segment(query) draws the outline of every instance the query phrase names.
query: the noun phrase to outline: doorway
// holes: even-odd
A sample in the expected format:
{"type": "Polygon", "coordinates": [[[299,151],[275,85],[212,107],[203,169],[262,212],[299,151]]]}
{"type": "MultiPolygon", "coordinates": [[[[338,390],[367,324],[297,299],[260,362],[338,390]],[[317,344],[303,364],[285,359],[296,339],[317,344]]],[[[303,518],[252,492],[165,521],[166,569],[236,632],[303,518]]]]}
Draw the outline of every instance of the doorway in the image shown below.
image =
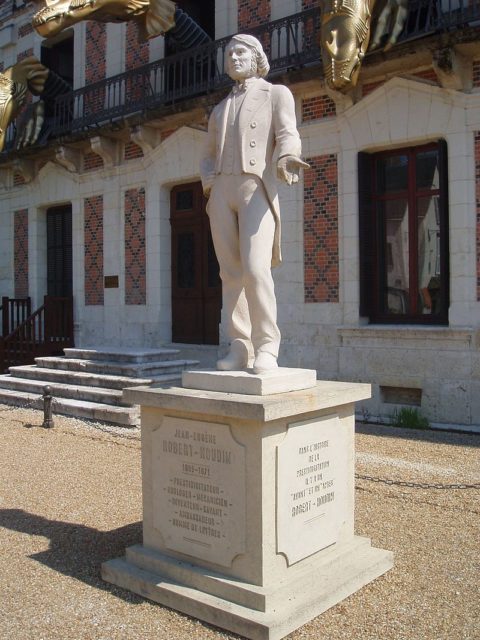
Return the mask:
{"type": "Polygon", "coordinates": [[[175,186],[171,192],[171,219],[172,279],[172,341],[193,344],[211,344],[215,345],[219,343],[219,327],[222,301],[221,282],[219,275],[219,268],[213,245],[208,217],[205,210],[205,200],[200,182],[175,186]]]}
{"type": "Polygon", "coordinates": [[[72,296],[73,283],[72,272],[72,206],[70,204],[49,208],[46,213],[47,215],[47,294],[50,296],[61,297],[68,297],[72,296]]]}

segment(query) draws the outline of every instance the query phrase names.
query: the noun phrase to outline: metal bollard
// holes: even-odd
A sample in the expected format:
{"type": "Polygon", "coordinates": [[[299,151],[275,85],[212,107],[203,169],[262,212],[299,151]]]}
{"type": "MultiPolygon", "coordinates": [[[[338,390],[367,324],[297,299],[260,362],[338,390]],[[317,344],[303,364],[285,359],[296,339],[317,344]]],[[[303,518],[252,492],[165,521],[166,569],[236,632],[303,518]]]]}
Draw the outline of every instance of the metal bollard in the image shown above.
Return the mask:
{"type": "Polygon", "coordinates": [[[51,387],[47,385],[44,387],[43,396],[44,420],[42,426],[44,428],[52,428],[54,425],[52,413],[52,407],[53,397],[51,394],[51,387]]]}

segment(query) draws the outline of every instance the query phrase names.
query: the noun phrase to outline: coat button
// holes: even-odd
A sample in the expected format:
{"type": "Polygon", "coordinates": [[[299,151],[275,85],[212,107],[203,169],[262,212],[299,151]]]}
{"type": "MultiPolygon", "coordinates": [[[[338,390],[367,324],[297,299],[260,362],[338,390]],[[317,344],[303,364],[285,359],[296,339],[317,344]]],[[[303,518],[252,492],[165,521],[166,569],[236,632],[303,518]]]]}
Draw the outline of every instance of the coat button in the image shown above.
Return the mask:
{"type": "Polygon", "coordinates": [[[256,147],[256,142],[257,141],[254,140],[250,141],[250,147],[256,147]]]}
{"type": "Polygon", "coordinates": [[[250,124],[250,126],[252,129],[256,128],[257,124],[256,121],[252,121],[250,124]]]}
{"type": "Polygon", "coordinates": [[[256,165],[256,159],[252,158],[249,162],[251,166],[252,166],[256,165]]]}

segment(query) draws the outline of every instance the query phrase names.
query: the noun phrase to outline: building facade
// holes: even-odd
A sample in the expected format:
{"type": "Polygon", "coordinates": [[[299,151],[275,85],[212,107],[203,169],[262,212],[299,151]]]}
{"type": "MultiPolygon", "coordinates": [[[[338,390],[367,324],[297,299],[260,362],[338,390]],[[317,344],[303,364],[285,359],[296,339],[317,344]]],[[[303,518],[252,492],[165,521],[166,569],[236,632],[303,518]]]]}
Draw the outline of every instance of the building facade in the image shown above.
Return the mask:
{"type": "Polygon", "coordinates": [[[4,69],[32,53],[73,85],[73,92],[45,106],[49,130],[35,145],[16,152],[11,143],[0,156],[0,296],[30,296],[36,308],[45,294],[74,296],[75,345],[157,346],[174,342],[193,344],[223,343],[217,329],[222,297],[199,182],[199,162],[209,110],[228,92],[228,79],[222,74],[223,52],[229,33],[254,32],[269,50],[272,62],[271,81],[287,83],[295,97],[304,158],[312,165],[296,188],[281,186],[283,264],[274,271],[282,342],[279,363],[284,366],[315,368],[319,378],[373,383],[373,398],[359,409],[368,417],[385,417],[401,406],[417,406],[434,424],[480,426],[480,2],[421,2],[411,7],[404,35],[388,52],[372,52],[364,59],[357,88],[348,95],[331,93],[325,85],[319,47],[320,7],[313,0],[218,0],[205,3],[178,2],[214,40],[198,53],[176,51],[167,34],[139,45],[135,25],[83,22],[50,40],[42,40],[31,28],[32,5],[19,0],[0,16],[0,59],[4,69]]]}

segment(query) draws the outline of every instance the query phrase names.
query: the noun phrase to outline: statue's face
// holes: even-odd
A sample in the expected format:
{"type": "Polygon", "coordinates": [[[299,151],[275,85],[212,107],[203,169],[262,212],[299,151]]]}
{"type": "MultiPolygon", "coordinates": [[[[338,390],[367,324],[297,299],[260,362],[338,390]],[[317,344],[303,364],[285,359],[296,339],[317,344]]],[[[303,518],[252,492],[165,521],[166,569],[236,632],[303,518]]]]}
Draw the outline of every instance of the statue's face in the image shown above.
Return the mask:
{"type": "Polygon", "coordinates": [[[83,20],[95,20],[103,22],[122,22],[132,19],[146,11],[149,5],[149,0],[37,0],[37,3],[44,6],[35,14],[32,20],[33,27],[43,37],[47,38],[55,35],[67,28],[83,20]]]}
{"type": "Polygon", "coordinates": [[[256,55],[255,51],[243,43],[232,41],[228,46],[226,52],[226,70],[228,75],[235,81],[239,81],[256,75],[256,55]]]}

